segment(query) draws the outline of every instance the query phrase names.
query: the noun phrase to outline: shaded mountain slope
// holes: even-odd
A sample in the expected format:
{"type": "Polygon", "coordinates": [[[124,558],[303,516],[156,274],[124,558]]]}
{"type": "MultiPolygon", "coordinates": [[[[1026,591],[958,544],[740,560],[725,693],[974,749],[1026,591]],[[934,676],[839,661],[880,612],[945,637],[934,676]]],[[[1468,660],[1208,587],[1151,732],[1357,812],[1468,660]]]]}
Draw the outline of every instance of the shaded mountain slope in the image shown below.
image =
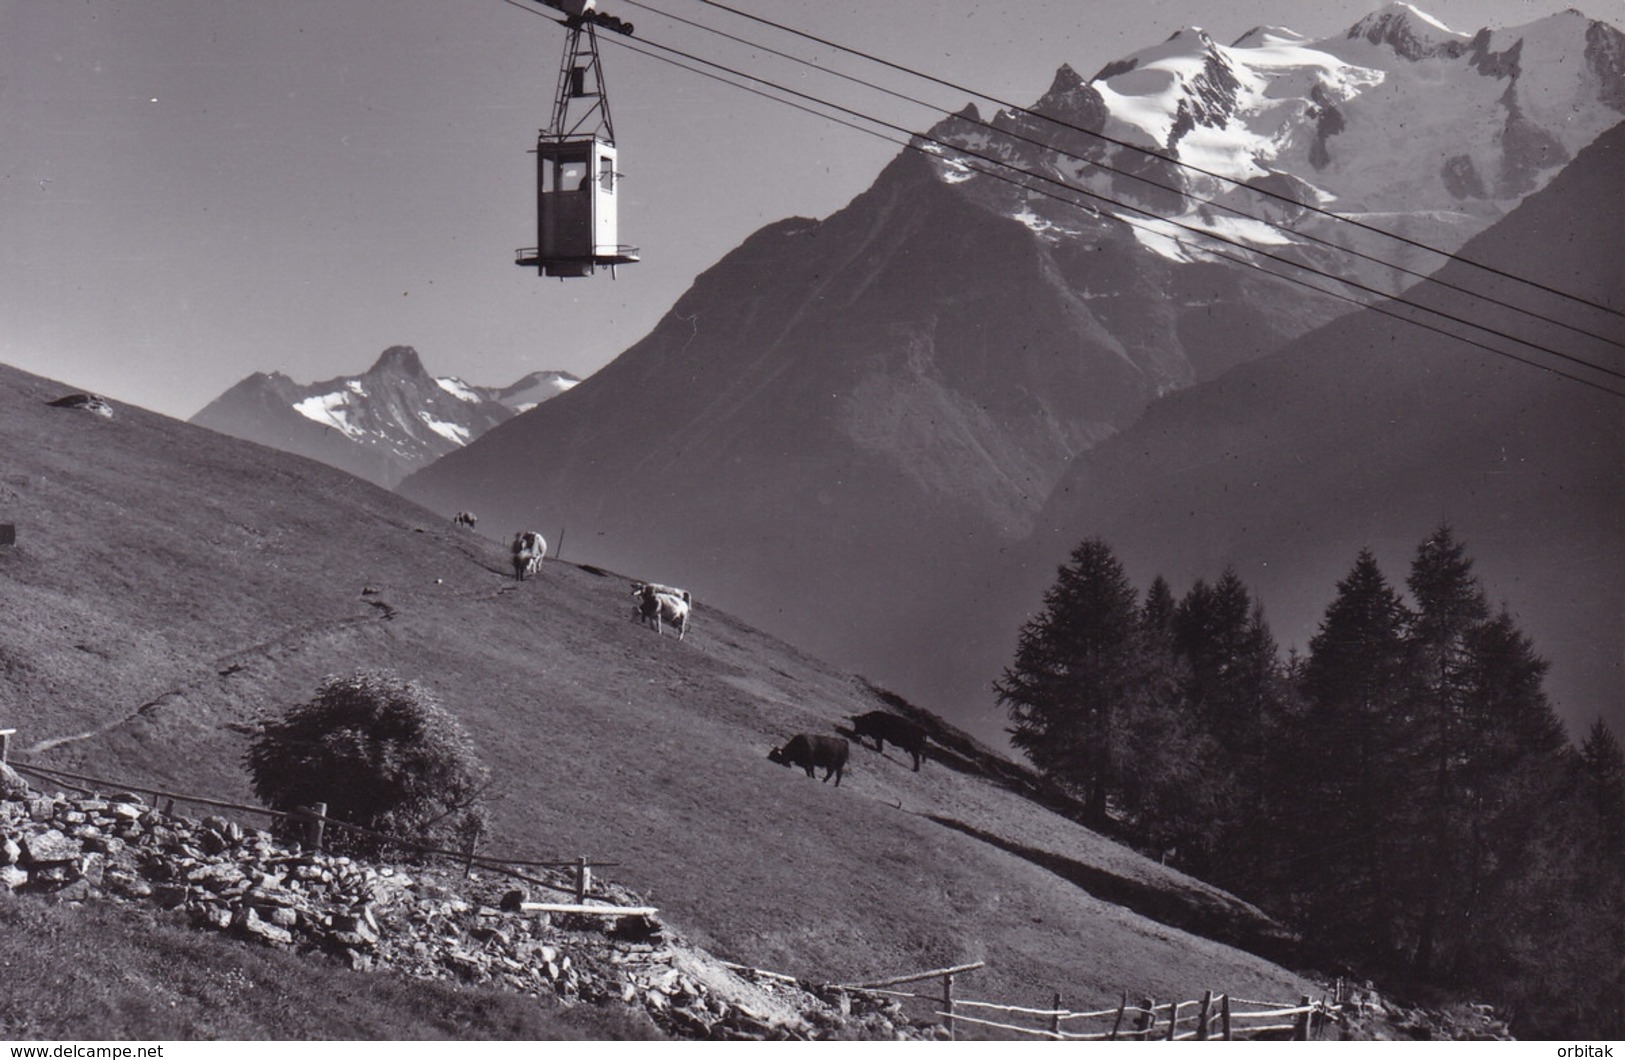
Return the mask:
{"type": "Polygon", "coordinates": [[[789,220],[762,230],[702,276],[650,335],[568,394],[507,423],[403,482],[400,492],[446,513],[474,509],[498,533],[534,523],[545,532],[565,528],[567,554],[613,567],[642,562],[809,649],[864,669],[913,640],[905,603],[944,571],[973,569],[1022,536],[1070,459],[1136,416],[1148,399],[1196,374],[1178,336],[1187,332],[1211,343],[1233,338],[1254,356],[1326,317],[1326,309],[1292,297],[1246,271],[1209,265],[1186,270],[1141,252],[1125,225],[1088,217],[1089,239],[1052,246],[1019,221],[987,211],[938,177],[931,159],[905,153],[867,191],[826,221],[789,220]]]}
{"type": "Polygon", "coordinates": [[[551,560],[534,581],[512,582],[502,549],[398,497],[315,463],[120,405],[111,419],[46,405],[67,387],[0,367],[0,445],[14,455],[0,478],[0,517],[18,526],[17,545],[0,550],[0,709],[21,759],[237,799],[249,797],[240,760],[251,720],[308,698],[323,675],[363,666],[387,666],[433,687],[466,725],[498,778],[496,847],[544,857],[586,855],[619,863],[607,875],[650,897],[685,935],[734,960],[831,980],[849,980],[983,958],[991,967],[962,982],[967,996],[1043,1001],[1056,986],[1079,998],[1112,998],[1123,988],[1167,996],[1220,987],[1250,996],[1297,997],[1299,979],[1262,958],[1135,914],[1123,901],[1261,949],[1280,940],[1258,911],[1073,824],[1020,793],[1023,773],[951,730],[918,774],[897,759],[858,749],[839,789],[767,762],[766,750],[796,731],[834,732],[848,715],[885,705],[881,693],[712,608],[703,597],[687,639],[660,638],[633,623],[625,579],[551,560]]]}
{"type": "MultiPolygon", "coordinates": [[[[1617,543],[1625,539],[1625,400],[1369,311],[1307,336],[1277,354],[1154,404],[1141,421],[1077,462],[1053,497],[1021,574],[1011,573],[999,611],[1005,642],[983,648],[958,679],[965,695],[1012,656],[1016,629],[1071,546],[1095,534],[1111,541],[1142,588],[1160,571],[1180,590],[1198,577],[1215,578],[1230,563],[1262,597],[1280,639],[1302,648],[1360,548],[1371,546],[1392,580],[1402,581],[1415,547],[1433,527],[1447,520],[1466,543],[1493,602],[1505,602],[1554,666],[1546,686],[1576,734],[1601,712],[1621,728],[1625,688],[1619,648],[1625,640],[1625,570],[1617,543]]],[[[1463,249],[1463,257],[1499,266],[1618,310],[1625,309],[1625,210],[1617,178],[1625,161],[1625,125],[1601,137],[1550,185],[1463,249]]],[[[1619,348],[1551,325],[1537,325],[1429,282],[1412,291],[1414,300],[1618,370],[1619,348]]],[[[1622,318],[1535,293],[1454,262],[1439,277],[1509,299],[1625,343],[1622,318]]],[[[1478,332],[1484,342],[1623,390],[1619,380],[1478,332]]]]}

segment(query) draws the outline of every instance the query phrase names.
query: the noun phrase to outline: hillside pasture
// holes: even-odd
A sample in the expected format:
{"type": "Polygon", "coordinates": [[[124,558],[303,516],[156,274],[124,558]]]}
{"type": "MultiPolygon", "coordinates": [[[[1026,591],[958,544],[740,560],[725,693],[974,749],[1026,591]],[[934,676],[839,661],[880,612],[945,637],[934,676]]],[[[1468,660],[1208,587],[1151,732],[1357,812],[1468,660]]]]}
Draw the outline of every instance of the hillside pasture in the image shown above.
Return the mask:
{"type": "MultiPolygon", "coordinates": [[[[617,862],[603,872],[642,894],[691,940],[732,961],[825,981],[856,981],[983,959],[988,967],[960,981],[962,996],[1020,1004],[1047,1003],[1052,991],[1084,1003],[1135,995],[1197,997],[1206,989],[1292,1001],[1311,988],[1297,975],[1257,954],[1280,952],[1284,939],[1256,909],[1079,826],[1033,799],[1023,770],[941,724],[920,772],[894,747],[883,755],[855,744],[840,788],[768,762],[767,751],[797,732],[838,734],[854,714],[895,707],[881,691],[706,605],[703,584],[686,640],[658,636],[635,622],[628,583],[662,571],[612,572],[549,560],[538,577],[518,584],[508,571],[507,526],[471,533],[399,497],[332,469],[117,403],[111,420],[45,404],[74,388],[0,367],[0,521],[17,524],[17,544],[0,550],[0,727],[16,727],[16,758],[174,790],[252,802],[241,758],[254,722],[308,699],[324,676],[364,667],[388,668],[431,687],[471,733],[495,777],[491,853],[617,862]]],[[[530,522],[551,531],[545,510],[530,522]]]]}

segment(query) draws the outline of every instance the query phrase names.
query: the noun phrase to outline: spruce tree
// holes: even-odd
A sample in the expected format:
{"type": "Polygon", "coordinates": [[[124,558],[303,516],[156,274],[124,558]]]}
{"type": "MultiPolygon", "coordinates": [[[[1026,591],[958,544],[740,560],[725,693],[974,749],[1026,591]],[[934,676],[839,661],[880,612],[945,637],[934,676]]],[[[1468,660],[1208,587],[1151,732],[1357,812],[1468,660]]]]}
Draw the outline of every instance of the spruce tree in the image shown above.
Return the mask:
{"type": "Polygon", "coordinates": [[[1616,737],[1599,716],[1594,722],[1581,746],[1578,759],[1581,795],[1595,823],[1593,829],[1598,841],[1590,853],[1600,860],[1612,860],[1625,864],[1625,753],[1616,737]]]}
{"type": "Polygon", "coordinates": [[[1087,821],[1098,828],[1106,823],[1108,795],[1119,787],[1129,704],[1143,677],[1136,593],[1107,542],[1092,538],[1076,547],[1044,598],[1044,611],[1025,625],[1020,634],[1016,658],[994,685],[1000,705],[1009,712],[1011,742],[1042,771],[1079,794],[1085,802],[1087,821]]]}
{"type": "Polygon", "coordinates": [[[1169,584],[1159,575],[1153,582],[1140,609],[1141,671],[1125,725],[1126,747],[1122,770],[1122,801],[1139,843],[1188,870],[1207,863],[1214,823],[1234,801],[1231,778],[1223,768],[1220,749],[1181,698],[1188,676],[1186,666],[1176,657],[1173,625],[1176,606],[1169,584]]]}
{"type": "Polygon", "coordinates": [[[1462,837],[1466,794],[1459,777],[1470,710],[1470,639],[1474,629],[1488,617],[1489,606],[1465,550],[1448,525],[1442,525],[1419,545],[1407,582],[1416,606],[1409,639],[1412,656],[1410,710],[1417,721],[1415,749],[1416,787],[1423,818],[1418,824],[1416,857],[1408,863],[1413,870],[1403,885],[1414,901],[1413,914],[1399,926],[1412,934],[1412,968],[1417,974],[1428,977],[1451,910],[1461,907],[1462,837]]]}
{"type": "Polygon", "coordinates": [[[1318,934],[1328,939],[1337,952],[1382,962],[1389,956],[1396,901],[1391,884],[1404,852],[1395,841],[1409,814],[1400,751],[1409,737],[1403,720],[1407,655],[1405,635],[1409,614],[1368,550],[1362,550],[1311,640],[1301,674],[1306,706],[1296,773],[1284,784],[1301,810],[1290,829],[1296,840],[1293,857],[1305,915],[1318,934]]]}
{"type": "Polygon", "coordinates": [[[1204,842],[1191,848],[1182,867],[1224,885],[1234,884],[1242,873],[1256,879],[1264,848],[1269,778],[1266,764],[1270,735],[1279,713],[1282,694],[1276,644],[1260,607],[1233,568],[1227,568],[1213,586],[1199,580],[1175,608],[1172,637],[1184,677],[1182,703],[1218,750],[1207,770],[1223,777],[1227,791],[1202,831],[1204,842]]]}

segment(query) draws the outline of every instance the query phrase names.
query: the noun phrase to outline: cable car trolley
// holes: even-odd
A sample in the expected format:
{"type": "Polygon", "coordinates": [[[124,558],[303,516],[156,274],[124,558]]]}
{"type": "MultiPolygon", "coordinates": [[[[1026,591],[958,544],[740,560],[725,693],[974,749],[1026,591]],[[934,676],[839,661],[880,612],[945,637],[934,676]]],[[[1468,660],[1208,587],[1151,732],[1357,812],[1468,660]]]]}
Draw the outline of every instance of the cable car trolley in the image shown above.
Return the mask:
{"type": "Polygon", "coordinates": [[[537,269],[540,275],[563,277],[591,276],[597,267],[608,266],[613,276],[615,266],[639,261],[639,248],[618,243],[617,201],[620,178],[614,134],[597,41],[596,26],[631,35],[632,25],[596,11],[596,0],[536,0],[564,13],[568,35],[561,63],[550,124],[539,132],[535,151],[537,158],[537,246],[517,251],[516,264],[537,269]]]}

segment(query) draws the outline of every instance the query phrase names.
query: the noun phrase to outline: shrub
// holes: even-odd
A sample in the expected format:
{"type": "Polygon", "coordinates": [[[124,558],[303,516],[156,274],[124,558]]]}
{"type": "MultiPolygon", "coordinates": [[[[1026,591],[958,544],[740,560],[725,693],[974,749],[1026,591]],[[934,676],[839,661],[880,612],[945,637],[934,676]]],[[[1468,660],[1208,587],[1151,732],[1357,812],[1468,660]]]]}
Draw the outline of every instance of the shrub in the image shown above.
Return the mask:
{"type": "MultiPolygon", "coordinates": [[[[388,671],[364,670],[325,679],[312,700],[291,709],[280,719],[261,721],[244,757],[257,795],[272,809],[291,811],[325,802],[328,816],[403,840],[470,849],[486,831],[484,800],[489,774],[457,719],[442,707],[431,690],[388,671]]],[[[360,853],[378,853],[388,842],[339,828],[328,830],[330,847],[360,853]]]]}

